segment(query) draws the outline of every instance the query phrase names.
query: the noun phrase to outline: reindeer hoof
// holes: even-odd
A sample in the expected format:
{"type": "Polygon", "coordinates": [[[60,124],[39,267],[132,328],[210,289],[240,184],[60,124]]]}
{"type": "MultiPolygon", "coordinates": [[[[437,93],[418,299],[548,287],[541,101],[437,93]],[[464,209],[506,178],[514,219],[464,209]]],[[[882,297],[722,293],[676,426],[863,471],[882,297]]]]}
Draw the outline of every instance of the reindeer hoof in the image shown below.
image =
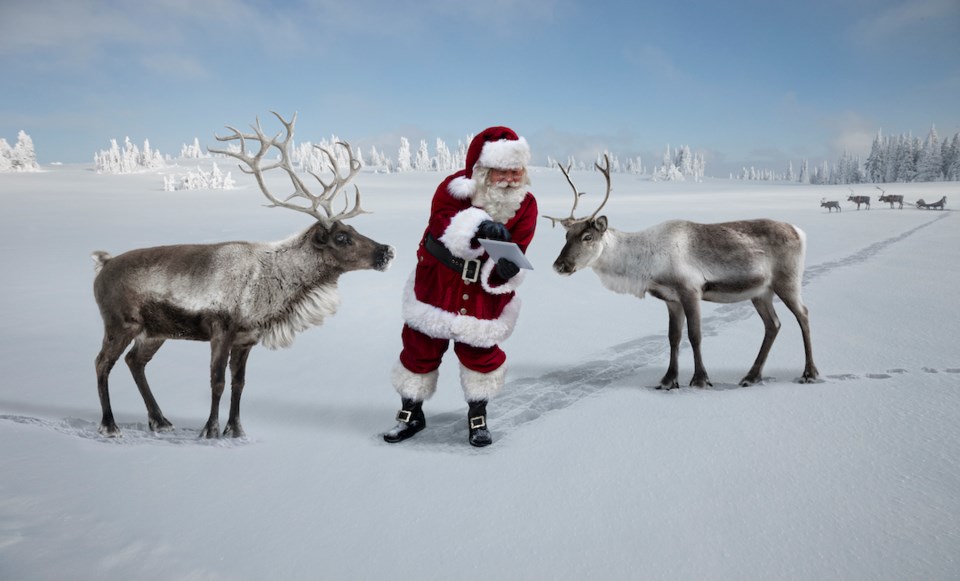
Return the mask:
{"type": "Polygon", "coordinates": [[[245,437],[245,432],[238,422],[236,425],[228,425],[223,432],[223,436],[226,437],[240,438],[245,437]]]}
{"type": "Polygon", "coordinates": [[[712,387],[714,385],[706,378],[693,378],[690,383],[690,386],[700,388],[712,387]]]}
{"type": "Polygon", "coordinates": [[[164,417],[161,416],[159,419],[149,419],[149,426],[152,432],[169,432],[174,430],[174,427],[172,423],[164,417]]]}
{"type": "Polygon", "coordinates": [[[762,381],[762,377],[746,376],[739,383],[739,387],[748,387],[759,383],[762,381]]]}
{"type": "Polygon", "coordinates": [[[661,390],[667,390],[678,389],[679,385],[678,381],[674,379],[675,380],[662,380],[660,384],[656,389],[661,390]]]}
{"type": "Polygon", "coordinates": [[[209,422],[203,429],[200,434],[200,438],[211,439],[218,439],[220,434],[219,431],[219,427],[218,423],[209,424],[209,422]]]}
{"type": "Polygon", "coordinates": [[[122,432],[116,424],[101,424],[98,429],[98,433],[102,435],[109,438],[115,438],[122,437],[122,432]]]}

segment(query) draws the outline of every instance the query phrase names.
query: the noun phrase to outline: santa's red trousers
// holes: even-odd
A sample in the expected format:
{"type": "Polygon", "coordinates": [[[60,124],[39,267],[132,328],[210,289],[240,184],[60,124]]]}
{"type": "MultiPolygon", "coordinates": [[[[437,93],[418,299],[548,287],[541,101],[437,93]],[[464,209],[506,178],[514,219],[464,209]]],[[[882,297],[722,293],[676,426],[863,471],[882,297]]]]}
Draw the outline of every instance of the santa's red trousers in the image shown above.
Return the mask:
{"type": "MultiPolygon", "coordinates": [[[[400,361],[405,368],[413,373],[422,374],[429,373],[439,368],[443,356],[449,347],[450,339],[439,339],[431,337],[404,325],[402,332],[403,349],[400,355],[400,361]]],[[[459,342],[454,342],[454,351],[462,365],[468,369],[480,373],[489,373],[498,369],[505,363],[506,355],[497,345],[490,347],[478,347],[459,342]]]]}

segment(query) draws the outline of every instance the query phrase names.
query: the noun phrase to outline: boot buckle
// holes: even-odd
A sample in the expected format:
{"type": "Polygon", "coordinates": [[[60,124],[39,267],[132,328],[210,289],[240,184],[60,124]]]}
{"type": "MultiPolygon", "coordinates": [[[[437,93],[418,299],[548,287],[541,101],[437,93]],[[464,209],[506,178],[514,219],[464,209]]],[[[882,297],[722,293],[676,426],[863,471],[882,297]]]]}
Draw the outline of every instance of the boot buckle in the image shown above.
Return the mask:
{"type": "Polygon", "coordinates": [[[470,429],[477,429],[486,428],[486,422],[484,416],[477,416],[469,418],[469,425],[470,429]]]}
{"type": "Polygon", "coordinates": [[[412,411],[402,409],[398,411],[396,419],[398,422],[405,423],[410,423],[412,416],[412,411]]]}

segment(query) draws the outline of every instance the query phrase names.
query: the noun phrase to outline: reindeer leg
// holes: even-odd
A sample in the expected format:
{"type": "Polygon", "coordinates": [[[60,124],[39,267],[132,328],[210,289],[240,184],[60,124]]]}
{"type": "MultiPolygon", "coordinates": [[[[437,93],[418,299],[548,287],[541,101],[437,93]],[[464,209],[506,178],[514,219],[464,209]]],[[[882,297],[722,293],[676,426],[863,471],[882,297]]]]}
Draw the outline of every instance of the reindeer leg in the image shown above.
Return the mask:
{"type": "Polygon", "coordinates": [[[150,429],[155,432],[169,431],[173,429],[172,423],[165,418],[158,404],[153,396],[145,375],[145,367],[164,343],[164,339],[149,339],[139,336],[135,341],[133,348],[127,354],[125,359],[146,406],[148,413],[148,421],[150,429]]]}
{"type": "Polygon", "coordinates": [[[804,346],[805,356],[805,365],[803,374],[800,379],[800,383],[811,383],[817,380],[819,372],[813,361],[812,346],[809,321],[809,312],[807,308],[801,300],[799,290],[792,292],[777,293],[780,298],[783,302],[795,316],[801,329],[804,346]]]}
{"type": "Polygon", "coordinates": [[[100,434],[110,437],[118,437],[122,434],[115,421],[110,402],[108,382],[108,377],[117,360],[139,331],[133,328],[124,328],[119,332],[106,331],[103,340],[101,350],[95,360],[95,364],[98,387],[98,392],[102,410],[102,419],[98,430],[100,434]]]}
{"type": "Polygon", "coordinates": [[[772,302],[772,293],[768,293],[752,299],[753,304],[764,323],[765,331],[764,338],[759,352],[753,365],[747,374],[740,382],[740,386],[745,387],[760,382],[762,378],[762,371],[770,350],[779,331],[781,325],[772,302]]]}
{"type": "Polygon", "coordinates": [[[214,328],[211,334],[211,363],[210,367],[211,381],[211,408],[209,417],[201,433],[202,438],[219,438],[219,405],[225,384],[226,369],[232,344],[233,334],[223,330],[219,323],[213,323],[214,328]]]}
{"type": "Polygon", "coordinates": [[[694,374],[690,382],[690,386],[703,388],[712,385],[703,364],[701,352],[701,328],[700,305],[700,296],[696,293],[681,289],[681,304],[687,320],[687,331],[694,358],[694,374]]]}
{"type": "Polygon", "coordinates": [[[248,357],[253,345],[234,346],[231,352],[230,358],[231,380],[231,403],[227,425],[224,431],[223,436],[244,437],[245,434],[240,422],[239,412],[242,393],[245,383],[245,369],[248,357]]]}
{"type": "Polygon", "coordinates": [[[682,306],[678,302],[665,301],[668,309],[669,321],[668,337],[670,346],[670,360],[668,368],[657,389],[674,389],[679,387],[678,378],[678,367],[679,347],[682,336],[682,330],[684,322],[684,314],[682,306]]]}

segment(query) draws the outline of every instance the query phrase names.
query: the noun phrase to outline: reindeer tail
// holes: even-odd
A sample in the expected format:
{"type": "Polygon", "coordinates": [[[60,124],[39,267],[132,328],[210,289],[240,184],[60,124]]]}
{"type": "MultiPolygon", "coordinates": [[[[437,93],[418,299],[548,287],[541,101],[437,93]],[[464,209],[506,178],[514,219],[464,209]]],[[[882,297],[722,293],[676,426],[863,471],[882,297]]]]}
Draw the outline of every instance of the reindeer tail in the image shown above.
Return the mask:
{"type": "Polygon", "coordinates": [[[103,251],[96,251],[91,254],[91,257],[95,263],[95,273],[98,274],[106,263],[113,258],[112,255],[107,252],[103,251]]]}

